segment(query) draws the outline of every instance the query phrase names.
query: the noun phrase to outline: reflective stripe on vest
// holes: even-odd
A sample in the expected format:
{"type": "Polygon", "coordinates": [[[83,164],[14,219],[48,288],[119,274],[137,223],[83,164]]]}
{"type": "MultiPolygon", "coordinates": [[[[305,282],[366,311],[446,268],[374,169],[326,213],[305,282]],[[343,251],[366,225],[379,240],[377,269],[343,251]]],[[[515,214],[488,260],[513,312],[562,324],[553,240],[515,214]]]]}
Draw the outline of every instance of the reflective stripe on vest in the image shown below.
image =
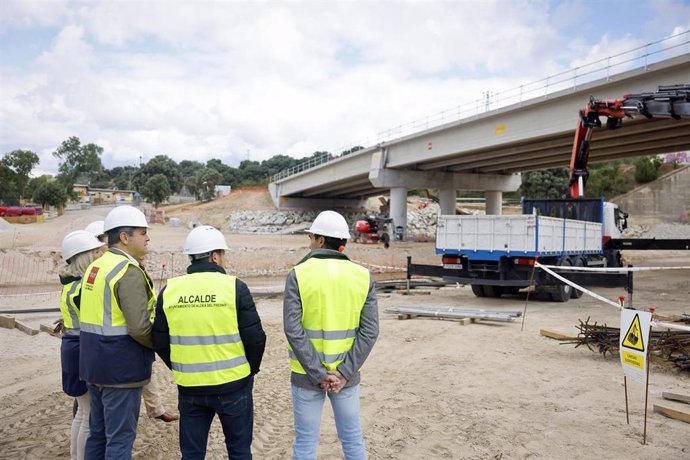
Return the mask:
{"type": "Polygon", "coordinates": [[[142,269],[127,257],[113,252],[109,251],[96,260],[88,267],[82,280],[81,297],[81,330],[87,332],[103,336],[120,336],[127,335],[127,329],[126,320],[120,308],[114,293],[115,285],[124,275],[130,265],[141,271],[146,280],[147,289],[149,298],[147,308],[150,313],[155,303],[155,294],[151,285],[142,269]]]}
{"type": "MultiPolygon", "coordinates": [[[[370,275],[368,270],[348,260],[311,258],[294,267],[302,305],[302,325],[322,364],[329,370],[335,370],[345,357],[348,351],[352,348],[359,324],[361,311],[368,295],[370,284],[370,275]]],[[[288,346],[291,370],[296,373],[307,374],[297,359],[294,353],[288,346]]]]}
{"type": "Polygon", "coordinates": [[[170,338],[170,356],[174,379],[177,384],[184,387],[211,386],[232,382],[246,377],[251,373],[239,332],[235,300],[236,296],[236,277],[214,272],[201,272],[169,279],[163,295],[163,310],[168,322],[170,338]]]}
{"type": "Polygon", "coordinates": [[[75,303],[75,299],[80,293],[81,280],[75,280],[63,286],[61,295],[60,308],[64,326],[68,335],[77,335],[80,328],[80,324],[79,317],[80,313],[78,308],[75,303]]]}

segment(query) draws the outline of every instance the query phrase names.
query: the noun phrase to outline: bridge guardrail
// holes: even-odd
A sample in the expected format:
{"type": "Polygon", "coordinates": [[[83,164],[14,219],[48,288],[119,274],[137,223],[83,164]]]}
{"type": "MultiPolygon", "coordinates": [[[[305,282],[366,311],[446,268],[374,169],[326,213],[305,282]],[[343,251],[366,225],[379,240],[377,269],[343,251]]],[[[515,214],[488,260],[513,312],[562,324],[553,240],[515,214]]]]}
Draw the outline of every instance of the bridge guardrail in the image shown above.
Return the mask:
{"type": "MultiPolygon", "coordinates": [[[[637,68],[646,68],[651,64],[690,52],[690,31],[686,31],[643,45],[621,53],[578,66],[541,79],[498,92],[483,92],[482,97],[443,111],[379,132],[376,137],[348,145],[370,147],[448,123],[471,118],[490,111],[540,98],[548,98],[550,94],[560,91],[570,89],[576,90],[578,86],[602,78],[609,79],[613,76],[637,68]]],[[[271,176],[273,182],[334,160],[344,155],[324,155],[308,160],[271,176]]],[[[335,151],[349,150],[345,146],[335,151]]]]}

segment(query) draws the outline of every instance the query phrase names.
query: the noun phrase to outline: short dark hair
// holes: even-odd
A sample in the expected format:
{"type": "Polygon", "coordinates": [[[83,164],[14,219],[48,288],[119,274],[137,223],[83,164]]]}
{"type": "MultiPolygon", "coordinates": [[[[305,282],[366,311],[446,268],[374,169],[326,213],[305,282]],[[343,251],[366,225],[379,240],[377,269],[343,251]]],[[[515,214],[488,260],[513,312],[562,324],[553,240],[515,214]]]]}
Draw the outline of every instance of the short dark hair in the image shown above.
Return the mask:
{"type": "Polygon", "coordinates": [[[325,245],[326,249],[338,251],[341,246],[345,246],[348,240],[338,238],[325,236],[316,234],[314,234],[314,238],[323,237],[325,241],[325,245]]]}
{"type": "Polygon", "coordinates": [[[111,229],[106,232],[107,237],[108,247],[111,247],[120,242],[120,233],[124,232],[131,236],[132,236],[136,227],[121,226],[123,227],[118,227],[111,229]]]}
{"type": "Polygon", "coordinates": [[[210,262],[211,257],[213,253],[217,252],[220,253],[224,252],[224,250],[220,249],[216,250],[213,250],[209,252],[198,254],[190,254],[189,257],[192,265],[193,264],[194,264],[206,262],[210,262]]]}

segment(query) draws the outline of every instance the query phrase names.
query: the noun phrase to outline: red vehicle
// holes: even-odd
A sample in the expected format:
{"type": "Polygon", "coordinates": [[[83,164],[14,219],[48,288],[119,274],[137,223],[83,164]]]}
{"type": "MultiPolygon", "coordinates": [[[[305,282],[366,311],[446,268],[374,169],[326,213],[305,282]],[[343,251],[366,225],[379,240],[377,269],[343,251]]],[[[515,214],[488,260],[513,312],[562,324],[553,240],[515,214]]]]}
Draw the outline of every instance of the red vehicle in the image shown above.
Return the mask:
{"type": "Polygon", "coordinates": [[[356,221],[353,237],[353,242],[363,243],[372,242],[374,243],[383,242],[385,248],[390,247],[390,230],[389,228],[392,221],[392,218],[373,216],[366,216],[361,220],[356,221]]]}

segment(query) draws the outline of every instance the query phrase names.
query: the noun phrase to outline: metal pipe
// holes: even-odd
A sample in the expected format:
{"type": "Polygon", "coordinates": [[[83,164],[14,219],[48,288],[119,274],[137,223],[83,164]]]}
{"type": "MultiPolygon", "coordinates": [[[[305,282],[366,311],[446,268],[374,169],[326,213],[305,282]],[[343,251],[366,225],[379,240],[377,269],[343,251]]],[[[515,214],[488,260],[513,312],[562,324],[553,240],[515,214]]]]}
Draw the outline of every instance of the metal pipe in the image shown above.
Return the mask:
{"type": "Polygon", "coordinates": [[[390,313],[413,314],[419,316],[436,317],[445,318],[443,317],[460,319],[463,318],[469,318],[482,319],[487,321],[508,322],[513,322],[516,318],[505,314],[493,313],[467,312],[453,311],[445,311],[447,312],[423,309],[411,308],[386,308],[383,312],[390,313]]]}
{"type": "Polygon", "coordinates": [[[486,309],[463,309],[452,307],[436,307],[432,309],[428,309],[420,307],[413,307],[401,306],[399,307],[390,307],[390,309],[413,309],[425,311],[429,312],[430,311],[448,312],[455,313],[481,313],[503,315],[511,316],[515,317],[519,317],[523,314],[519,311],[488,310],[486,309]]]}

